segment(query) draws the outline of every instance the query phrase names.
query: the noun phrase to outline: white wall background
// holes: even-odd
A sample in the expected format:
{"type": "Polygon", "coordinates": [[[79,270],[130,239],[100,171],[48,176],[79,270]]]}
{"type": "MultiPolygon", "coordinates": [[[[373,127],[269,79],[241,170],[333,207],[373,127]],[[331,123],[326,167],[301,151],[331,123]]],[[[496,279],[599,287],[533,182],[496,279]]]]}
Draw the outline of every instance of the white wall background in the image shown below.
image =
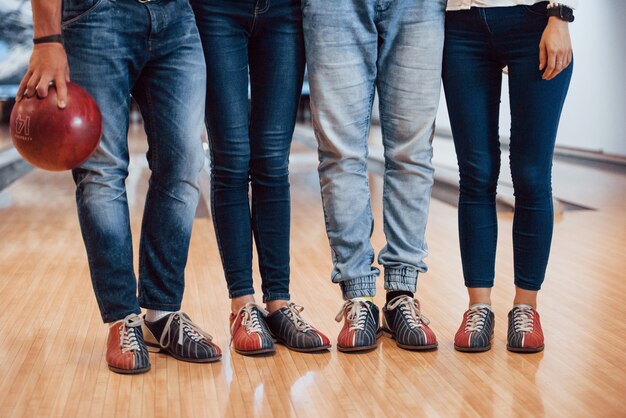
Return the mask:
{"type": "MultiPolygon", "coordinates": [[[[581,0],[576,13],[576,21],[570,25],[574,54],[574,72],[567,100],[564,107],[557,141],[557,145],[598,152],[626,156],[626,0],[581,0]]],[[[503,140],[508,140],[510,129],[510,121],[507,80],[504,76],[503,81],[500,129],[503,140]]],[[[450,126],[444,100],[443,93],[437,123],[442,130],[449,130],[450,126]]]]}

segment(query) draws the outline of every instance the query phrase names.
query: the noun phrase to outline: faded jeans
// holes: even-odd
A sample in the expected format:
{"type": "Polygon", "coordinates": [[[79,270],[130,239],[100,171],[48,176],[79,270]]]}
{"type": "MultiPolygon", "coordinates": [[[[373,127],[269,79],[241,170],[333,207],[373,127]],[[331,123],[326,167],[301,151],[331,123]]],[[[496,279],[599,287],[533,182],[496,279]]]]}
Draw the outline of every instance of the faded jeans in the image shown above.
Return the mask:
{"type": "Polygon", "coordinates": [[[326,225],[333,261],[332,281],[340,284],[345,299],[375,295],[375,282],[380,270],[372,265],[375,255],[370,239],[373,223],[367,172],[368,140],[374,94],[378,90],[385,163],[383,195],[383,226],[387,242],[377,260],[384,267],[385,289],[415,291],[418,273],[426,271],[427,246],[424,238],[433,181],[432,144],[435,118],[439,102],[441,69],[444,34],[445,0],[340,0],[336,1],[306,0],[303,4],[305,42],[310,82],[313,120],[319,151],[319,172],[326,225]]]}

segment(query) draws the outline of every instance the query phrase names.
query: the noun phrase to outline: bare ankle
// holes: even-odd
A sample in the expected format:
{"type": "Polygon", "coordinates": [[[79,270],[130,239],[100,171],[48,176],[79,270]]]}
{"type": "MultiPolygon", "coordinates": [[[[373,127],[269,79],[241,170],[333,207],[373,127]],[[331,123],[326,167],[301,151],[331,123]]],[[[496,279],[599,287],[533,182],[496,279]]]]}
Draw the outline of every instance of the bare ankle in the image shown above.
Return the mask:
{"type": "Polygon", "coordinates": [[[516,290],[513,305],[522,304],[529,305],[536,309],[537,307],[537,301],[538,291],[534,291],[522,289],[516,286],[516,290]]]}
{"type": "Polygon", "coordinates": [[[469,306],[478,304],[482,304],[491,305],[491,288],[467,288],[468,292],[469,300],[469,306]]]}
{"type": "Polygon", "coordinates": [[[244,295],[244,296],[233,298],[231,300],[231,312],[236,315],[239,311],[242,308],[247,304],[251,302],[255,302],[255,300],[253,295],[244,295]]]}

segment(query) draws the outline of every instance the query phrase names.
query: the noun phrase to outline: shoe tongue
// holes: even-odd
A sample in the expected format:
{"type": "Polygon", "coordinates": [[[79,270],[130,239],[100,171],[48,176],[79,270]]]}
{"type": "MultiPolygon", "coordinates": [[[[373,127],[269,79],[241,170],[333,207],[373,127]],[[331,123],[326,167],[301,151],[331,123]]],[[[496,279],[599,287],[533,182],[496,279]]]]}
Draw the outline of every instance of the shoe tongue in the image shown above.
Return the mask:
{"type": "Polygon", "coordinates": [[[513,307],[513,309],[517,308],[521,309],[534,310],[534,309],[531,305],[525,304],[514,304],[513,307]]]}
{"type": "Polygon", "coordinates": [[[277,315],[282,314],[286,316],[288,316],[289,309],[286,305],[285,307],[280,308],[273,312],[269,313],[268,313],[267,317],[273,317],[277,315]]]}
{"type": "Polygon", "coordinates": [[[154,335],[158,335],[158,339],[162,335],[164,331],[171,314],[170,314],[151,323],[147,322],[146,324],[154,335]]]}
{"type": "Polygon", "coordinates": [[[255,302],[249,302],[241,308],[239,312],[241,313],[246,308],[252,313],[253,311],[257,311],[257,314],[262,314],[260,315],[264,316],[268,315],[268,312],[261,306],[255,302]]]}

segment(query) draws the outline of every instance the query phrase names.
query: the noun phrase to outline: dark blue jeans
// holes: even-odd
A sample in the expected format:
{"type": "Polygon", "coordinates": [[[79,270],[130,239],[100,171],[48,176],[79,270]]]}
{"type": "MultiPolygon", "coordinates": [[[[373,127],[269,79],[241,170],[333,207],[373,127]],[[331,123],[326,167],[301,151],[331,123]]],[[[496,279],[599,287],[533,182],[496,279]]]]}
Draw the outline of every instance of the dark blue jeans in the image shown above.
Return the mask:
{"type": "Polygon", "coordinates": [[[515,210],[513,226],[515,285],[525,290],[539,290],[544,279],[550,248],[553,229],[553,211],[551,181],[552,160],[559,119],[572,74],[571,65],[551,81],[542,80],[539,68],[539,43],[547,23],[546,2],[530,6],[482,8],[447,13],[443,73],[443,81],[460,172],[459,233],[465,285],[469,287],[493,287],[497,234],[497,225],[495,196],[500,166],[500,146],[498,132],[498,121],[503,67],[508,66],[508,75],[511,110],[510,165],[515,195],[515,210]]]}
{"type": "MultiPolygon", "coordinates": [[[[204,160],[201,139],[204,108],[205,70],[201,45],[192,10],[186,0],[158,0],[143,4],[135,0],[63,0],[63,31],[72,80],[90,92],[100,107],[103,118],[103,133],[100,145],[93,157],[72,172],[77,186],[76,195],[79,219],[84,240],[94,289],[103,320],[107,322],[118,320],[131,313],[140,313],[140,307],[162,310],[179,310],[183,294],[185,268],[193,220],[199,195],[198,176],[204,160]],[[133,264],[133,254],[126,183],[129,161],[128,138],[130,93],[140,106],[149,143],[147,157],[151,172],[141,230],[139,257],[139,300],[133,264]]],[[[128,178],[129,187],[136,181],[128,178]]]]}
{"type": "Polygon", "coordinates": [[[305,64],[300,0],[192,0],[203,44],[207,66],[206,122],[210,142],[212,170],[211,178],[213,219],[230,298],[253,294],[252,267],[252,234],[257,248],[264,300],[289,300],[290,195],[288,173],[289,154],[303,78],[305,64]],[[252,194],[250,206],[248,191],[251,183],[252,194]]]}

